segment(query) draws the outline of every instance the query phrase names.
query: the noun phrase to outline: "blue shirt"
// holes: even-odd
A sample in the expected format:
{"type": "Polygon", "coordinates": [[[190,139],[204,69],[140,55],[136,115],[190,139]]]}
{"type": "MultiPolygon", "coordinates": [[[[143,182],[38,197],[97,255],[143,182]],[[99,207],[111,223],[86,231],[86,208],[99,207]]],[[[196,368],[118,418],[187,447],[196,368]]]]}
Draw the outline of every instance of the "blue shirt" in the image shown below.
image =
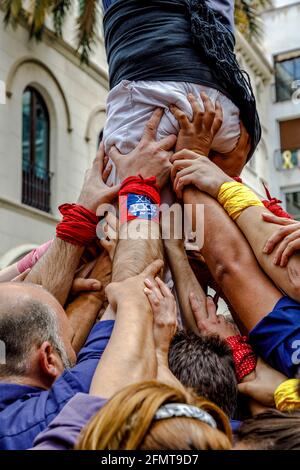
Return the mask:
{"type": "Polygon", "coordinates": [[[36,387],[5,383],[0,383],[0,450],[24,450],[32,447],[35,437],[48,426],[51,421],[57,416],[67,402],[77,393],[88,393],[95,370],[112,333],[114,321],[101,321],[94,326],[84,346],[78,355],[77,364],[74,368],[67,370],[58,378],[50,389],[46,391],[36,387]]]}
{"type": "Polygon", "coordinates": [[[250,342],[259,356],[268,363],[275,369],[281,372],[290,378],[294,378],[298,371],[300,363],[300,304],[286,296],[280,299],[275,306],[272,312],[262,319],[253,329],[249,334],[249,338],[250,342]]]}

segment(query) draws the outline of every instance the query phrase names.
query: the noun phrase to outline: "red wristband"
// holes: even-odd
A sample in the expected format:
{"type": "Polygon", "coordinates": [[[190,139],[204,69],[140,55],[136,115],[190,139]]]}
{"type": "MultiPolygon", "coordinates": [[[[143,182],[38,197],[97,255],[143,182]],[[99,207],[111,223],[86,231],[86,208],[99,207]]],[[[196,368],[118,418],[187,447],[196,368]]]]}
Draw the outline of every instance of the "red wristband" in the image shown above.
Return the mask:
{"type": "Polygon", "coordinates": [[[251,346],[248,341],[248,337],[239,335],[227,337],[226,341],[232,350],[234,362],[235,364],[236,374],[238,382],[241,382],[244,377],[254,371],[256,367],[257,358],[251,346]]]}
{"type": "Polygon", "coordinates": [[[135,177],[128,177],[122,184],[119,193],[120,223],[123,224],[132,220],[138,219],[149,220],[159,223],[160,190],[156,183],[156,178],[154,177],[144,179],[140,176],[135,177]]]}
{"type": "Polygon", "coordinates": [[[59,210],[63,216],[63,220],[57,225],[56,232],[57,237],[71,244],[79,246],[86,246],[97,240],[96,229],[98,218],[96,214],[90,210],[80,205],[74,204],[64,204],[59,207],[59,210]]]}

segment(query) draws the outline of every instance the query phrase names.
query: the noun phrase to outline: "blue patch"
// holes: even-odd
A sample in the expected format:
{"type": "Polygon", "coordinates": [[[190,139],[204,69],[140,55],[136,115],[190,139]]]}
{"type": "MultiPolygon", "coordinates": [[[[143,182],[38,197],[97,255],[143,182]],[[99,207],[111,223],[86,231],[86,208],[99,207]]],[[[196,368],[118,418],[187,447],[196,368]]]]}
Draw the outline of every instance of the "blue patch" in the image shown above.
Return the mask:
{"type": "Polygon", "coordinates": [[[133,194],[129,194],[127,198],[127,207],[128,215],[130,215],[141,219],[150,220],[154,219],[158,217],[158,209],[157,205],[152,203],[150,199],[142,195],[133,194]]]}

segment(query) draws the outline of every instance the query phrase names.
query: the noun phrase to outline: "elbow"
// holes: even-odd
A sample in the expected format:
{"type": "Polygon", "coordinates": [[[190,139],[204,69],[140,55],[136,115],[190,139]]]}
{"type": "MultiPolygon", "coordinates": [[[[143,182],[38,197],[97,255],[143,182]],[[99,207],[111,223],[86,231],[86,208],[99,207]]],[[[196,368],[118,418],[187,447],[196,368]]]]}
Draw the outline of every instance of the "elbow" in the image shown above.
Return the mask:
{"type": "Polygon", "coordinates": [[[237,263],[233,261],[225,262],[221,261],[216,264],[214,277],[216,282],[221,288],[225,286],[228,282],[232,283],[235,278],[239,277],[240,271],[241,273],[241,268],[237,263]]]}
{"type": "Polygon", "coordinates": [[[300,274],[299,270],[295,269],[290,265],[290,267],[288,264],[287,269],[289,282],[287,287],[285,290],[287,295],[288,295],[294,300],[298,302],[300,302],[300,274]]]}
{"type": "Polygon", "coordinates": [[[252,263],[253,266],[253,255],[249,258],[247,253],[236,252],[232,257],[225,256],[221,257],[216,261],[215,268],[215,280],[220,287],[224,289],[228,284],[233,285],[238,285],[239,281],[244,278],[248,271],[252,263]]]}

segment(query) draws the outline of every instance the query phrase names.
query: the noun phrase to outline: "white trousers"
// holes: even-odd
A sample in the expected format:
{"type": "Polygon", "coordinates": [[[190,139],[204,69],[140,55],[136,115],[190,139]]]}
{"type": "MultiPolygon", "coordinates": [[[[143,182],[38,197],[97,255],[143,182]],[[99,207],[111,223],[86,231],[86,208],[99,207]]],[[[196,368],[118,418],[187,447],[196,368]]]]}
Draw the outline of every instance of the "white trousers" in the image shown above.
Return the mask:
{"type": "MultiPolygon", "coordinates": [[[[169,110],[169,105],[174,104],[192,118],[192,109],[187,97],[188,93],[194,94],[202,105],[200,92],[204,90],[214,104],[218,98],[223,110],[223,123],[213,142],[212,149],[221,153],[227,153],[234,149],[237,144],[240,134],[240,125],[239,110],[230,99],[215,89],[204,86],[183,82],[145,81],[123,81],[109,92],[107,104],[107,121],[104,132],[104,141],[106,152],[114,144],[122,154],[126,154],[135,148],[141,139],[146,124],[156,107],[160,107],[165,109],[158,131],[157,138],[159,140],[171,134],[178,134],[179,130],[178,122],[169,110]]],[[[116,181],[116,175],[112,175],[112,179],[116,181]]]]}

